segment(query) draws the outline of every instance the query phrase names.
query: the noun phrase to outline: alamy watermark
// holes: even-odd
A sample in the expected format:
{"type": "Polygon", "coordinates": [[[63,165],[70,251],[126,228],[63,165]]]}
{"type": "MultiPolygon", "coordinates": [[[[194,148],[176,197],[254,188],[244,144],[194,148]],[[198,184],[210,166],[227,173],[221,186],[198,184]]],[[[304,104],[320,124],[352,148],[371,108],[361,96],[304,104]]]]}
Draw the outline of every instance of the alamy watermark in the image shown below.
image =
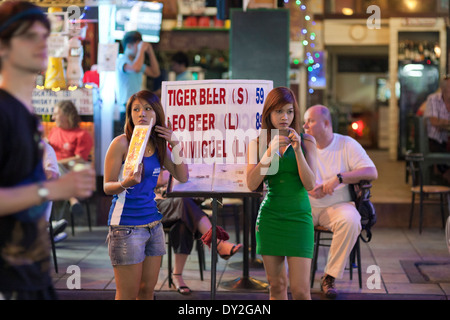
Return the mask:
{"type": "Polygon", "coordinates": [[[372,290],[377,289],[381,289],[381,270],[379,266],[377,265],[369,265],[366,270],[367,274],[371,273],[366,282],[366,285],[368,289],[372,290]]]}
{"type": "Polygon", "coordinates": [[[66,283],[66,287],[71,290],[76,289],[81,289],[81,270],[79,266],[75,265],[69,265],[67,269],[66,273],[71,275],[67,278],[66,283]]]}
{"type": "Polygon", "coordinates": [[[372,29],[381,29],[381,10],[379,6],[375,5],[369,5],[366,11],[367,14],[371,14],[367,20],[366,22],[367,28],[372,29]]]}

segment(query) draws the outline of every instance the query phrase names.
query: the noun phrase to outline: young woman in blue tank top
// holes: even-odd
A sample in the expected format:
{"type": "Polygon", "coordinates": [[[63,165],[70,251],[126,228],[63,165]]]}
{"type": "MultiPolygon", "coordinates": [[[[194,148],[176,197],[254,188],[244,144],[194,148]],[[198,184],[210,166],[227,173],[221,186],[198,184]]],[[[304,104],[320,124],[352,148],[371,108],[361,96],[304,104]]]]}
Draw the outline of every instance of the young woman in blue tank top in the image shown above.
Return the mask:
{"type": "Polygon", "coordinates": [[[160,221],[162,217],[156,206],[154,190],[161,168],[166,168],[175,179],[185,183],[188,179],[188,171],[187,166],[182,160],[182,154],[175,154],[172,161],[172,155],[167,146],[167,141],[173,148],[179,143],[172,135],[171,126],[166,127],[164,123],[165,115],[158,97],[149,91],[143,90],[133,95],[128,101],[126,107],[125,133],[117,137],[111,142],[105,158],[104,173],[104,190],[106,194],[113,196],[108,222],[110,228],[108,236],[109,253],[114,270],[116,285],[116,299],[153,299],[154,287],[157,282],[161,262],[161,258],[165,253],[165,246],[164,233],[160,221]],[[149,125],[152,118],[154,122],[143,160],[137,172],[121,177],[122,167],[127,155],[129,145],[135,125],[149,125]]]}

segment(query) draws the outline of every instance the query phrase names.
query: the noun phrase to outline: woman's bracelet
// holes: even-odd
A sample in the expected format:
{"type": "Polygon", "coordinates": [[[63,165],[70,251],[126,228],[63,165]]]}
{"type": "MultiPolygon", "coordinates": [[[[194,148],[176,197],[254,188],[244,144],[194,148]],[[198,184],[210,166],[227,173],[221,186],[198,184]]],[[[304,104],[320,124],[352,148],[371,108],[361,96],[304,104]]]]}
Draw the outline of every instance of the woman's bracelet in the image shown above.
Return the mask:
{"type": "Polygon", "coordinates": [[[127,187],[123,186],[120,180],[118,181],[122,189],[123,188],[127,193],[128,191],[126,190],[130,189],[133,189],[133,187],[127,187]]]}

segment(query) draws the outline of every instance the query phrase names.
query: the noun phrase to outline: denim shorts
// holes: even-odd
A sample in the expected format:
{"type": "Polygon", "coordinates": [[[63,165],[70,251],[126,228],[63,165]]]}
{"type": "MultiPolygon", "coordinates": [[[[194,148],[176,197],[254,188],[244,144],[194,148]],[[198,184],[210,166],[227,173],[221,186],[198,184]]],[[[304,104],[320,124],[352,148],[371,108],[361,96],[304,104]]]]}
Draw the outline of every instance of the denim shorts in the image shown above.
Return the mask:
{"type": "Polygon", "coordinates": [[[152,228],[145,227],[115,226],[110,226],[107,240],[110,258],[113,266],[118,265],[128,265],[140,263],[148,256],[161,256],[166,253],[165,246],[165,237],[162,225],[160,222],[158,225],[152,228]]]}

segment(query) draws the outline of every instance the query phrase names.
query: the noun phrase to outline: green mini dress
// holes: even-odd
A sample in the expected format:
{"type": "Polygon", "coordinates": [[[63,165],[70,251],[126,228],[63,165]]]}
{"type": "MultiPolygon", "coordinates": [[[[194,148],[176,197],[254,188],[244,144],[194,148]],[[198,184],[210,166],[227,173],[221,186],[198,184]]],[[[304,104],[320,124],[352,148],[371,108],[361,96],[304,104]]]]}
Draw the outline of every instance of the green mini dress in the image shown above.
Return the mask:
{"type": "MultiPolygon", "coordinates": [[[[275,174],[267,174],[264,181],[267,185],[267,193],[260,207],[256,223],[256,236],[257,246],[256,250],[257,254],[276,256],[290,256],[312,258],[313,254],[314,240],[314,231],[310,204],[307,192],[303,185],[299,176],[295,153],[291,145],[289,146],[281,158],[277,153],[274,157],[278,157],[278,170],[274,170],[275,174]]],[[[276,166],[275,158],[272,161],[271,166],[276,166]]]]}

